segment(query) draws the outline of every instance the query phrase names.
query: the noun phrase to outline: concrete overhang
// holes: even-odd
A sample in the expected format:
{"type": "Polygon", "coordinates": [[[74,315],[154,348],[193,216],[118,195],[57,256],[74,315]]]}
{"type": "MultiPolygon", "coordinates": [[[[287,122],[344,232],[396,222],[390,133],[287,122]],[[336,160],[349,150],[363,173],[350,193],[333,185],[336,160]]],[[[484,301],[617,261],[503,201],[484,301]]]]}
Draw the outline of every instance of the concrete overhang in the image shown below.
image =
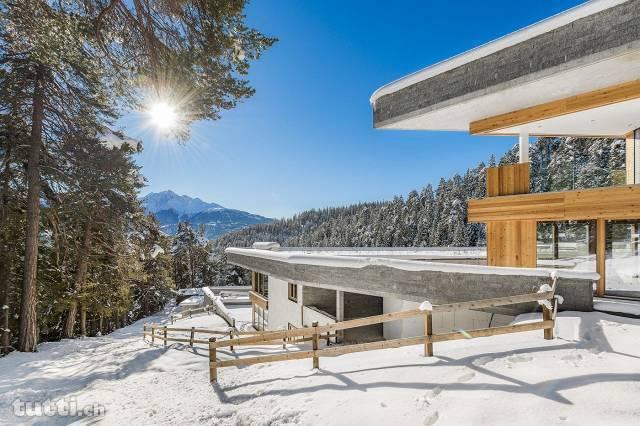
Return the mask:
{"type": "MultiPolygon", "coordinates": [[[[523,294],[537,291],[542,284],[549,284],[552,276],[558,276],[558,292],[566,299],[562,309],[591,310],[593,297],[593,282],[599,278],[598,273],[540,268],[516,268],[436,262],[384,257],[375,257],[292,251],[277,251],[237,248],[226,248],[225,253],[229,263],[271,276],[286,281],[304,285],[405,300],[420,302],[427,300],[435,304],[459,302],[523,294]]],[[[511,308],[506,307],[500,312],[511,314],[533,310],[536,306],[524,305],[511,308]]]]}
{"type": "MultiPolygon", "coordinates": [[[[640,0],[594,0],[508,35],[497,40],[393,82],[377,90],[371,98],[375,127],[387,129],[468,131],[472,124],[478,121],[638,80],[640,73],[640,0]]],[[[640,126],[640,116],[637,112],[640,105],[640,89],[618,102],[581,110],[484,132],[481,134],[517,134],[524,130],[533,135],[566,135],[621,136],[640,126]]]]}

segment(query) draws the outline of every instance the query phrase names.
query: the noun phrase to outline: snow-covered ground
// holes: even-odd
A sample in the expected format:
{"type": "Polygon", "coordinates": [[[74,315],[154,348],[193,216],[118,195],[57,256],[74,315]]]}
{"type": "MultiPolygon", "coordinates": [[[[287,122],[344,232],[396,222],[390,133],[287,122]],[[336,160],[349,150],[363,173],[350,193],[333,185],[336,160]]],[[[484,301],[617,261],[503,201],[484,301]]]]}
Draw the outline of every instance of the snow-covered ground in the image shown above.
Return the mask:
{"type": "MultiPolygon", "coordinates": [[[[207,351],[174,344],[168,349],[143,342],[141,332],[143,322],[161,322],[165,315],[148,318],[108,336],[43,344],[39,353],[29,354],[14,353],[0,360],[0,422],[13,423],[28,419],[14,417],[12,404],[17,399],[28,401],[76,397],[77,405],[100,404],[107,412],[102,420],[109,424],[342,424],[347,425],[512,424],[640,424],[640,320],[595,313],[560,313],[557,340],[545,341],[540,331],[435,344],[435,357],[423,358],[421,346],[384,350],[320,359],[320,370],[312,371],[310,359],[219,370],[219,384],[211,385],[208,380],[207,351]]],[[[226,323],[216,316],[203,315],[177,322],[176,326],[224,327],[226,323]]],[[[91,419],[51,417],[32,419],[33,422],[69,423],[75,421],[90,423],[91,419]]],[[[235,316],[249,321],[250,308],[231,308],[235,316]]],[[[260,347],[250,347],[237,352],[254,355],[264,352],[260,347]]],[[[531,320],[536,315],[520,316],[519,321],[531,320]]]]}

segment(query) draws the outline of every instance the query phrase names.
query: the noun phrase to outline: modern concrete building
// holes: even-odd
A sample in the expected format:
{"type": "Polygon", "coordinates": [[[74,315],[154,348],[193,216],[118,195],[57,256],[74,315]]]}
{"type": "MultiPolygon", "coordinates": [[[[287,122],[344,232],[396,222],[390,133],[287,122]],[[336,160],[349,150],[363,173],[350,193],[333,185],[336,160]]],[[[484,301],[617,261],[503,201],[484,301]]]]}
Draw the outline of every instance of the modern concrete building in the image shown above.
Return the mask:
{"type": "MultiPolygon", "coordinates": [[[[554,272],[544,266],[560,267],[557,292],[566,298],[562,309],[592,310],[594,285],[597,295],[640,295],[640,258],[638,254],[638,226],[640,215],[640,124],[640,0],[594,0],[383,86],[372,95],[374,126],[380,129],[470,132],[475,135],[500,135],[519,138],[520,163],[487,170],[487,197],[469,202],[468,221],[487,223],[487,253],[464,249],[451,251],[394,249],[284,249],[264,243],[253,249],[227,249],[228,261],[254,271],[253,302],[257,326],[273,329],[304,326],[315,320],[327,322],[406,309],[424,300],[439,304],[528,293],[549,282],[554,272]],[[529,139],[534,136],[567,136],[620,138],[626,140],[626,185],[551,193],[529,193],[529,139]],[[562,262],[542,260],[538,228],[569,221],[585,226],[595,243],[577,244],[562,262]]],[[[464,312],[455,317],[434,318],[435,332],[502,324],[516,314],[537,309],[536,305],[516,306],[464,312]]],[[[406,321],[344,337],[352,341],[420,334],[420,325],[406,321]]],[[[567,248],[556,238],[553,254],[567,248]]]]}
{"type": "MultiPolygon", "coordinates": [[[[253,290],[250,294],[253,308],[253,323],[256,328],[273,330],[309,326],[315,321],[322,325],[334,322],[417,308],[425,300],[438,304],[493,298],[536,292],[544,284],[550,284],[552,275],[558,277],[558,293],[564,296],[563,309],[591,311],[593,306],[593,284],[599,275],[592,273],[566,270],[558,271],[542,268],[511,268],[486,266],[485,248],[361,248],[357,249],[335,248],[280,248],[277,244],[259,245],[253,248],[230,248],[226,250],[227,261],[252,271],[253,290]]],[[[511,321],[516,314],[535,311],[540,307],[536,304],[521,304],[474,311],[470,310],[451,313],[434,314],[434,333],[503,325],[511,321]]],[[[350,330],[343,336],[344,341],[357,342],[421,335],[423,325],[419,318],[350,330]]]]}
{"type": "Polygon", "coordinates": [[[589,230],[587,239],[577,251],[568,255],[576,268],[597,272],[600,276],[596,291],[598,295],[640,296],[640,259],[638,255],[638,227],[640,220],[640,141],[640,0],[594,0],[400,79],[377,90],[371,98],[375,127],[381,129],[438,130],[466,131],[474,135],[500,135],[519,138],[520,163],[487,170],[487,198],[470,202],[468,206],[468,221],[487,223],[487,260],[489,265],[535,267],[542,256],[537,237],[540,227],[569,222],[580,224],[589,230]],[[626,185],[559,192],[529,194],[529,140],[531,136],[551,136],[606,137],[626,140],[626,185]]]}

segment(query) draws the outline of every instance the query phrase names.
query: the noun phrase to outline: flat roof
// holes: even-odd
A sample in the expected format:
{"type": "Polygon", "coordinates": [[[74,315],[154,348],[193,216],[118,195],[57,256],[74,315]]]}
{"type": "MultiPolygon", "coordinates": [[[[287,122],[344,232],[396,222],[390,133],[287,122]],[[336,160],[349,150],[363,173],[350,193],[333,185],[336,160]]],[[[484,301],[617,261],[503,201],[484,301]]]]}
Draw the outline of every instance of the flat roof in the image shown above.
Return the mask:
{"type": "MultiPolygon", "coordinates": [[[[556,276],[566,278],[593,280],[599,279],[599,275],[594,272],[566,270],[560,270],[545,268],[524,268],[477,265],[458,263],[444,263],[428,260],[449,259],[467,259],[474,255],[479,256],[484,255],[483,248],[469,248],[465,250],[455,249],[446,254],[447,248],[436,249],[432,248],[425,250],[406,248],[387,248],[376,251],[366,248],[330,250],[316,249],[312,250],[291,248],[270,250],[250,248],[238,248],[230,247],[225,250],[225,254],[259,259],[297,265],[311,265],[332,268],[363,268],[369,266],[380,266],[407,271],[424,271],[454,273],[463,273],[485,275],[512,275],[536,277],[547,277],[556,276]],[[432,259],[425,258],[430,251],[432,259]],[[401,258],[404,256],[412,256],[418,258],[401,258]],[[399,258],[393,258],[396,253],[399,258]]],[[[236,263],[231,258],[230,263],[236,263]]]]}
{"type": "MultiPolygon", "coordinates": [[[[374,127],[392,129],[468,131],[471,122],[635,80],[640,76],[640,0],[593,0],[466,52],[392,82],[375,91],[370,100],[374,111],[374,127]]],[[[638,106],[634,103],[626,106],[617,125],[598,126],[592,115],[587,114],[577,120],[538,123],[526,131],[542,134],[588,134],[596,136],[616,136],[627,130],[627,125],[640,125],[638,121],[629,111],[635,112],[638,106]]],[[[510,128],[493,134],[516,134],[524,129],[510,128]]],[[[605,109],[602,115],[620,117],[621,111],[605,109]]]]}

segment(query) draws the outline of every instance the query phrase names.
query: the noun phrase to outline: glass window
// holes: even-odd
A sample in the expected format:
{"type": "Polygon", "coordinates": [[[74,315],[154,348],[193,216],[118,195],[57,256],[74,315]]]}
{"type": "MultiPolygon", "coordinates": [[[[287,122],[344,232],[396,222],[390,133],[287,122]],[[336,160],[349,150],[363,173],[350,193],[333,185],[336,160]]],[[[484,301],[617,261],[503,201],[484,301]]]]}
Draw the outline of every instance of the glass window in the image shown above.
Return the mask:
{"type": "Polygon", "coordinates": [[[298,288],[297,284],[292,283],[288,283],[288,297],[290,301],[297,302],[298,300],[298,288]]]}
{"type": "Polygon", "coordinates": [[[636,297],[640,296],[640,260],[638,243],[639,243],[640,220],[635,221],[609,221],[607,225],[606,240],[605,293],[612,295],[629,296],[636,297]]]}
{"type": "Polygon", "coordinates": [[[592,272],[596,272],[596,234],[595,221],[566,221],[562,222],[539,222],[537,228],[537,252],[538,266],[542,267],[562,269],[569,269],[592,272]]]}

